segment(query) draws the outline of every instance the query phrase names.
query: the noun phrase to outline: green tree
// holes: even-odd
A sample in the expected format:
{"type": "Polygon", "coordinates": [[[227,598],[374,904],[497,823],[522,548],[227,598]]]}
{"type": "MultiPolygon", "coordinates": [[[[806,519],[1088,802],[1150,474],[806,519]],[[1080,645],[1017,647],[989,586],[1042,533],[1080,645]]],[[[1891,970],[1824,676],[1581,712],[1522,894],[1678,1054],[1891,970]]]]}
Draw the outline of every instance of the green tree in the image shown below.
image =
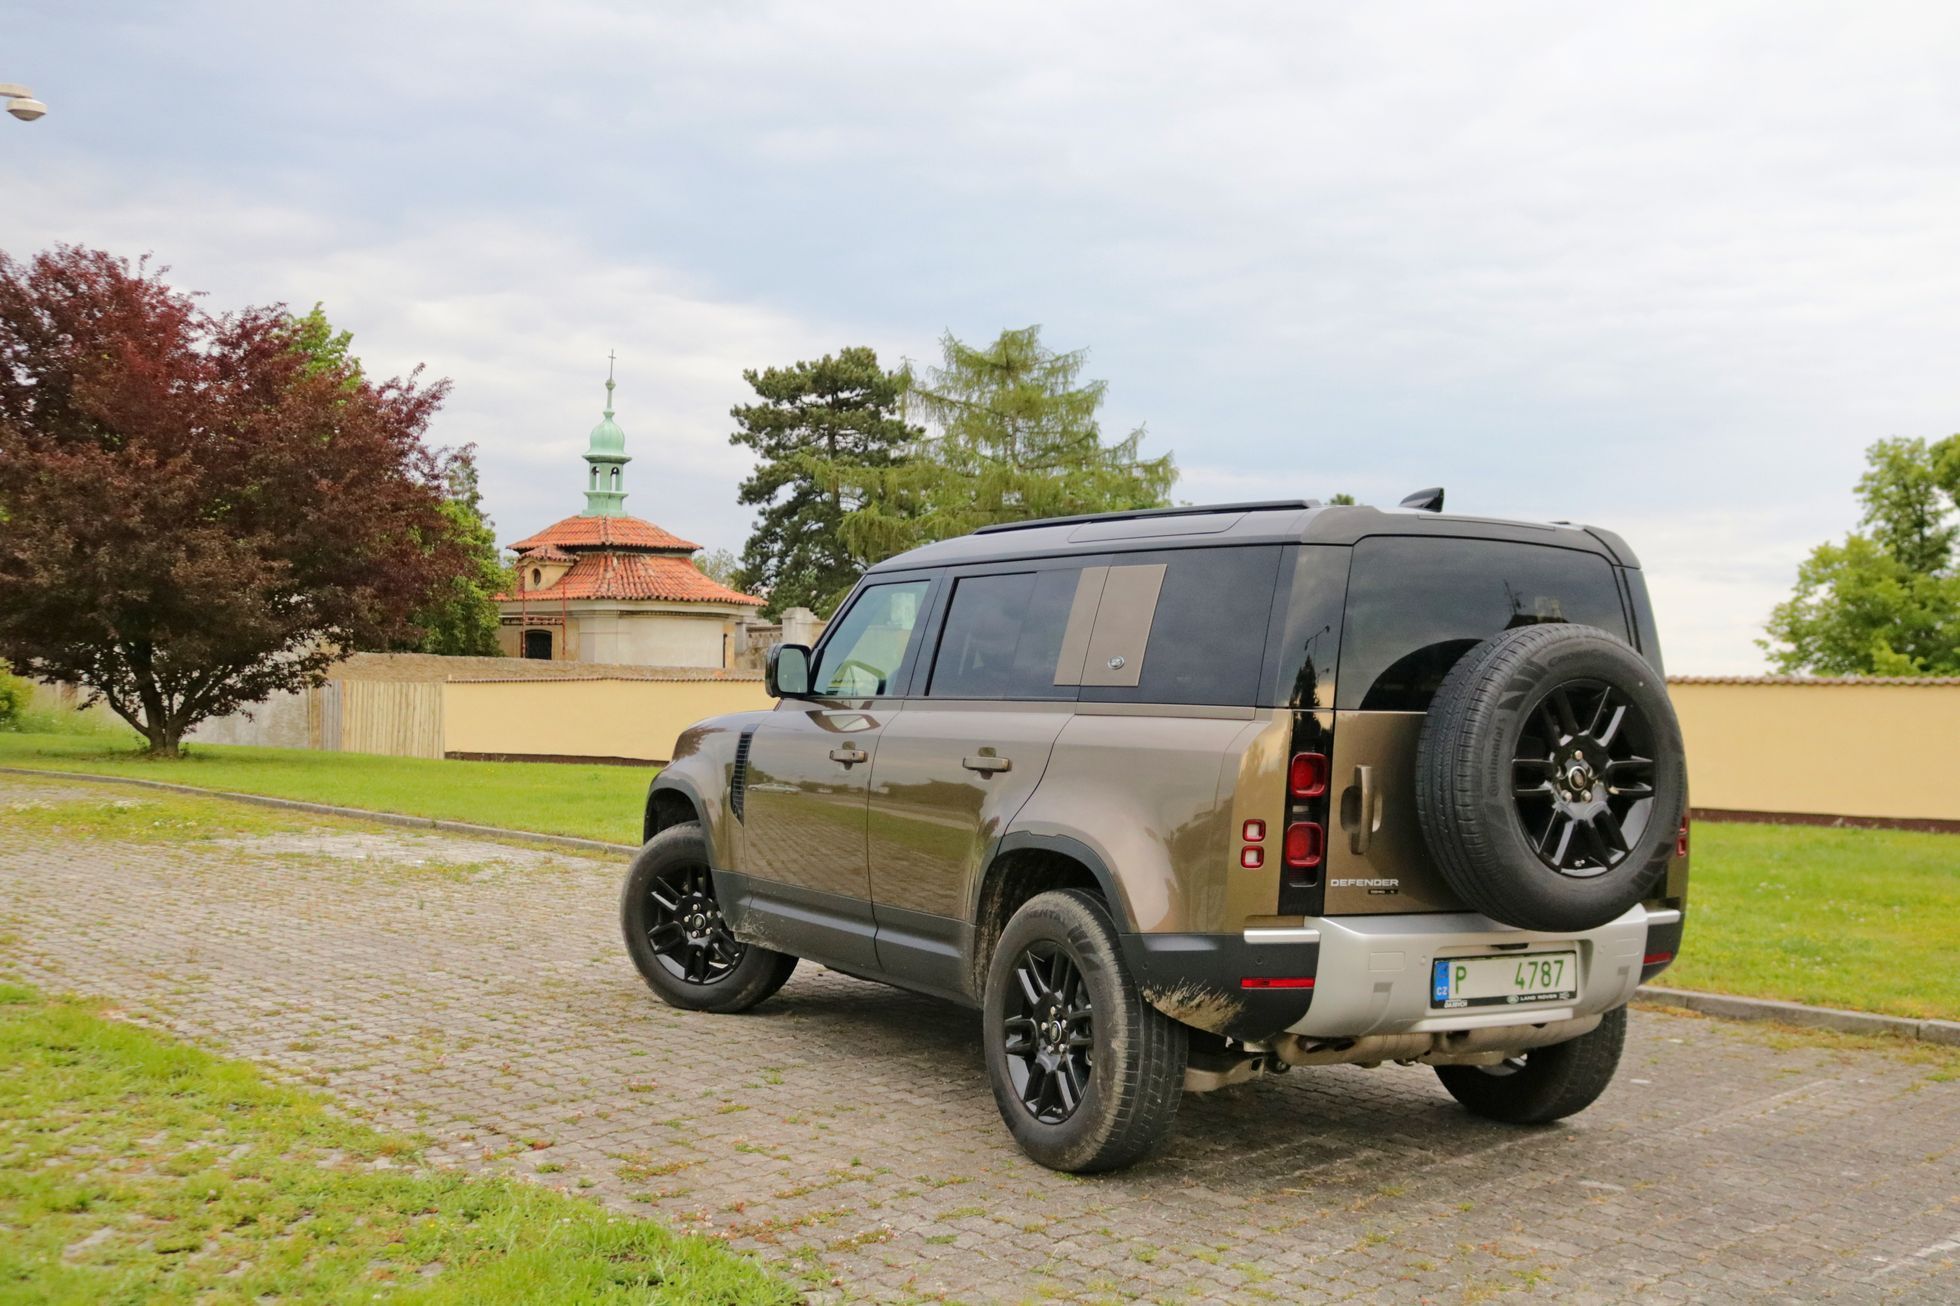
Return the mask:
{"type": "Polygon", "coordinates": [[[1863,531],[1850,534],[1842,543],[1819,545],[1800,566],[1794,595],[1774,609],[1766,627],[1770,639],[1758,641],[1778,669],[1787,673],[1902,675],[1960,674],[1960,567],[1956,567],[1956,507],[1960,507],[1960,435],[1930,445],[1923,438],[1878,441],[1867,450],[1868,469],[1858,484],[1863,531]]]}
{"type": "Polygon", "coordinates": [[[31,686],[28,681],[11,673],[11,664],[4,659],[0,659],[0,729],[14,728],[22,715],[26,712],[31,699],[31,686]]]}
{"type": "Polygon", "coordinates": [[[1343,492],[1331,495],[1326,502],[1330,505],[1342,505],[1351,506],[1357,503],[1355,496],[1349,493],[1343,492]]]}
{"type": "Polygon", "coordinates": [[[692,561],[697,570],[711,579],[733,588],[740,588],[741,570],[741,559],[728,549],[710,549],[694,555],[692,561]]]}
{"type": "Polygon", "coordinates": [[[306,376],[330,374],[342,377],[342,388],[357,388],[363,378],[360,360],[351,354],[352,333],[348,330],[336,330],[324,314],[323,303],[317,302],[304,316],[289,317],[289,338],[294,349],[309,359],[303,371],[306,376]]]}
{"type": "Polygon", "coordinates": [[[440,471],[445,495],[440,509],[450,525],[452,536],[465,551],[469,564],[452,577],[432,601],[414,616],[422,636],[409,646],[415,651],[454,656],[499,656],[503,653],[497,639],[501,615],[494,596],[514,587],[513,570],[503,561],[491,520],[483,513],[474,444],[444,454],[440,471]]]}
{"type": "Polygon", "coordinates": [[[900,412],[905,376],[883,369],[871,347],[850,347],[816,361],[743,372],[759,401],[730,409],[738,428],[729,442],[755,451],[758,466],[739,488],[739,502],[760,508],[741,558],[737,587],[766,596],[768,616],[801,605],[828,616],[866,567],[879,559],[852,547],[844,528],[847,519],[868,507],[867,498],[880,492],[875,473],[899,465],[919,432],[905,423],[900,412]]]}
{"type": "Polygon", "coordinates": [[[871,478],[864,508],[846,518],[844,532],[856,553],[882,558],[918,544],[964,534],[984,525],[1050,516],[1167,506],[1177,474],[1171,455],[1142,459],[1143,426],[1106,445],[1097,418],[1108,383],[1080,379],[1087,351],[1057,353],[1041,343],[1038,326],[1005,330],[989,346],[973,347],[948,334],[941,339],[943,363],[912,383],[907,401],[932,424],[934,435],[922,441],[917,455],[871,478]]]}

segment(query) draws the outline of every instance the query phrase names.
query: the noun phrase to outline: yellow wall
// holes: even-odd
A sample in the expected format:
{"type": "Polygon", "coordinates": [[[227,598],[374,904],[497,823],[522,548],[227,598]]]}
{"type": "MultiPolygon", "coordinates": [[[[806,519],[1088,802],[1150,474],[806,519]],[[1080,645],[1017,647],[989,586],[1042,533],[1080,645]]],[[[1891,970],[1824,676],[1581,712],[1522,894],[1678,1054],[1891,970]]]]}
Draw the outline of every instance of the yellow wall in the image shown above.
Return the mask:
{"type": "Polygon", "coordinates": [[[760,681],[671,681],[598,679],[509,682],[449,682],[442,685],[444,749],[450,753],[596,757],[669,760],[677,736],[695,721],[718,714],[768,707],[773,704],[760,681]]]}
{"type": "Polygon", "coordinates": [[[1668,686],[1682,725],[1689,766],[1692,804],[1695,808],[1846,816],[1960,820],[1960,685],[1713,683],[1676,683],[1668,686]]]}

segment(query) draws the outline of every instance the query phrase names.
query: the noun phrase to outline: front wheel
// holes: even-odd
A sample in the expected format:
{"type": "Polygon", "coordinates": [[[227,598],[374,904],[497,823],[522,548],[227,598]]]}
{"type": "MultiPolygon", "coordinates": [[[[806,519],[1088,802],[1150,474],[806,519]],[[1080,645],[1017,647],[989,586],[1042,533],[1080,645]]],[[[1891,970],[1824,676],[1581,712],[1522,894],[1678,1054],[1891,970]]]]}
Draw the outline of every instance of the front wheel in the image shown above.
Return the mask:
{"type": "Polygon", "coordinates": [[[1181,1097],[1187,1053],[1186,1029],[1145,1002],[1121,958],[1115,927],[1099,899],[1075,889],[1041,893],[1022,906],[1005,927],[991,961],[984,993],[984,1038],[988,1070],[998,1108],[1011,1133],[1030,1157],[1051,1169],[1080,1173],[1121,1169],[1145,1157],[1168,1137],[1181,1097]]]}
{"type": "Polygon", "coordinates": [[[1435,1066],[1436,1073],[1446,1089],[1470,1112],[1510,1124],[1542,1124],[1563,1118],[1589,1107],[1603,1092],[1616,1072],[1623,1048],[1627,1023],[1627,1009],[1623,1007],[1607,1012],[1595,1028],[1573,1040],[1521,1052],[1494,1066],[1435,1066]]]}
{"type": "Polygon", "coordinates": [[[622,925],[628,954],[650,989],[670,1005],[690,1010],[730,1013],[750,1009],[777,991],[788,980],[798,958],[737,941],[725,922],[714,889],[706,837],[698,822],[670,826],[644,845],[629,868],[621,900],[622,925]]]}

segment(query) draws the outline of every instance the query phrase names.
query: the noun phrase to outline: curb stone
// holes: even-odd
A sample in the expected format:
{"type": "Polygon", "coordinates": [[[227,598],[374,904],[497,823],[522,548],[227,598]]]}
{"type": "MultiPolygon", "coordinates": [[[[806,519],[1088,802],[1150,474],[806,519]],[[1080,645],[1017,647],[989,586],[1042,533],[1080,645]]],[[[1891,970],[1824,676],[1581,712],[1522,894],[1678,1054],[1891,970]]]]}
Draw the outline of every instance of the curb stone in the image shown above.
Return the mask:
{"type": "Polygon", "coordinates": [[[1949,1046],[1960,1046],[1960,1022],[1899,1017],[1788,1002],[1642,985],[1636,992],[1636,999],[1728,1019],[1779,1022],[1796,1026],[1862,1034],[1892,1034],[1910,1039],[1949,1046]]]}
{"type": "MultiPolygon", "coordinates": [[[[1777,1022],[1803,1027],[1863,1034],[1892,1034],[1917,1041],[1960,1047],[1960,1022],[1934,1019],[1913,1019],[1788,1002],[1642,985],[1635,995],[1640,1000],[1726,1019],[1777,1022]]],[[[316,803],[135,778],[37,768],[0,766],[0,774],[37,778],[62,778],[90,783],[119,784],[191,796],[224,799],[276,809],[339,817],[415,829],[426,829],[593,853],[630,854],[639,851],[636,846],[576,837],[521,831],[472,823],[316,803]]]]}
{"type": "Polygon", "coordinates": [[[571,850],[612,854],[637,852],[639,847],[585,838],[524,831],[465,822],[325,804],[137,778],[35,768],[0,766],[0,774],[44,779],[52,778],[140,787],[189,796],[222,799],[277,809],[361,820],[400,827],[433,830],[571,850]]]}

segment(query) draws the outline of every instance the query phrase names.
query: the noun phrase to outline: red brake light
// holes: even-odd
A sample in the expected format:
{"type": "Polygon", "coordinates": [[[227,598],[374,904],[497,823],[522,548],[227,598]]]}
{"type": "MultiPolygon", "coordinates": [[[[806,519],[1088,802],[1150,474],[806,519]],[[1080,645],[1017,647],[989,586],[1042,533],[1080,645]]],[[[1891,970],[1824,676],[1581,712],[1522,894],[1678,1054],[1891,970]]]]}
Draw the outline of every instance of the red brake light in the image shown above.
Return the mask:
{"type": "Polygon", "coordinates": [[[1264,852],[1263,848],[1256,846],[1246,846],[1241,849],[1240,859],[1242,868],[1249,869],[1258,869],[1262,867],[1264,852]]]}
{"type": "Polygon", "coordinates": [[[1689,819],[1685,814],[1677,836],[1676,856],[1686,858],[1689,854],[1689,819]]]}
{"type": "Polygon", "coordinates": [[[1287,828],[1284,840],[1284,860],[1287,867],[1302,869],[1317,867],[1321,862],[1324,853],[1325,839],[1323,827],[1315,822],[1296,822],[1287,828]]]}
{"type": "Polygon", "coordinates": [[[1314,987],[1315,981],[1313,977],[1244,977],[1241,981],[1241,989],[1310,989],[1314,987]]]}
{"type": "Polygon", "coordinates": [[[1292,796],[1298,798],[1311,798],[1320,796],[1327,791],[1329,773],[1328,760],[1325,755],[1317,753],[1299,753],[1292,758],[1289,768],[1289,790],[1292,796]]]}
{"type": "Polygon", "coordinates": [[[1249,819],[1243,822],[1242,831],[1242,839],[1248,843],[1257,843],[1262,842],[1266,834],[1266,824],[1263,820],[1255,819],[1249,819]]]}
{"type": "Polygon", "coordinates": [[[1655,951],[1646,953],[1643,958],[1643,966],[1653,966],[1671,962],[1675,954],[1670,951],[1655,951]]]}

